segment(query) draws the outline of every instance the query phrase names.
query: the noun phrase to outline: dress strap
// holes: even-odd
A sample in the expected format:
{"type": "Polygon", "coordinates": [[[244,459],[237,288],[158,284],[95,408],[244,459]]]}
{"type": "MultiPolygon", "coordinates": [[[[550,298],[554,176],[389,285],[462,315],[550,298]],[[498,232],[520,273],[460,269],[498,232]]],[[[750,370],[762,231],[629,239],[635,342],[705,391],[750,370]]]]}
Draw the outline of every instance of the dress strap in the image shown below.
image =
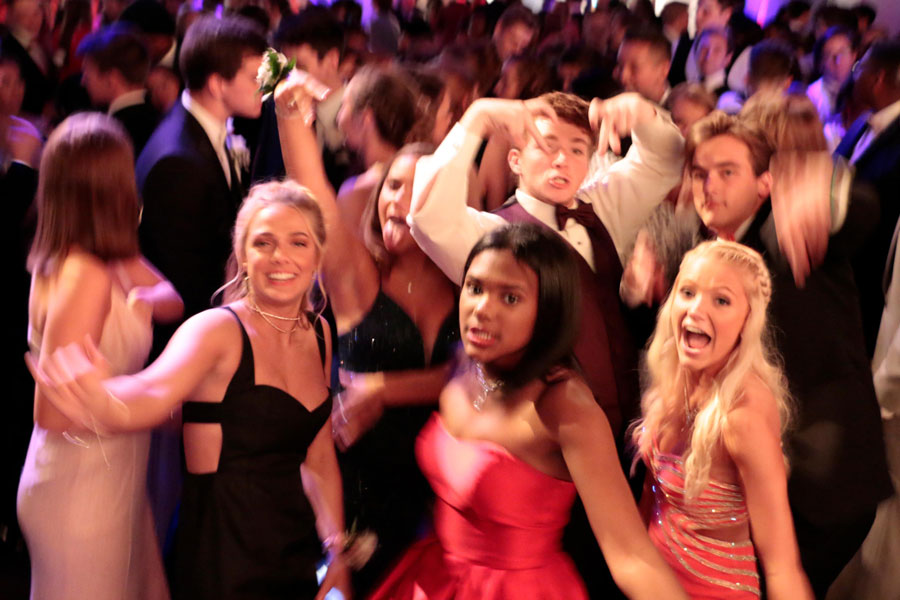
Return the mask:
{"type": "Polygon", "coordinates": [[[242,338],[242,350],[241,359],[237,369],[229,384],[225,397],[226,400],[233,390],[240,390],[250,388],[255,385],[255,365],[252,347],[249,337],[243,324],[237,314],[232,308],[225,306],[223,309],[230,312],[240,327],[242,338]]]}
{"type": "Polygon", "coordinates": [[[221,424],[223,420],[223,407],[231,395],[255,385],[255,375],[252,348],[249,338],[239,317],[230,307],[222,307],[233,315],[241,330],[242,336],[242,352],[240,362],[228,386],[221,402],[208,402],[186,401],[182,407],[182,419],[184,423],[216,423],[221,424]]]}

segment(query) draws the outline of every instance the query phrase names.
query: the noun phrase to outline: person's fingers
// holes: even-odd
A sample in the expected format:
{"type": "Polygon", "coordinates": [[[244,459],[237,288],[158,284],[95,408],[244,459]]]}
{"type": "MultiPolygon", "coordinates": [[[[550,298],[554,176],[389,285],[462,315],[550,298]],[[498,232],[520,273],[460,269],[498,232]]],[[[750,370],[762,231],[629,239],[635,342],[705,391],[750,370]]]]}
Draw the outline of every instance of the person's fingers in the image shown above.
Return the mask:
{"type": "Polygon", "coordinates": [[[36,384],[42,388],[42,390],[52,390],[53,385],[44,371],[38,364],[37,360],[32,352],[30,351],[25,353],[24,357],[26,365],[36,384]]]}
{"type": "Polygon", "coordinates": [[[524,119],[525,132],[527,135],[534,139],[538,147],[543,151],[548,154],[552,152],[551,147],[537,127],[533,117],[530,117],[527,112],[524,119]]]}
{"type": "Polygon", "coordinates": [[[531,114],[533,118],[544,117],[554,122],[558,122],[558,115],[551,105],[545,100],[541,98],[533,98],[522,102],[524,106],[531,114]]]}
{"type": "Polygon", "coordinates": [[[604,101],[598,98],[594,98],[591,102],[589,108],[589,120],[591,128],[596,132],[598,132],[600,128],[602,120],[602,112],[604,105],[604,101]]]}
{"type": "Polygon", "coordinates": [[[607,122],[605,120],[600,122],[597,143],[597,151],[600,155],[604,155],[610,147],[610,142],[609,138],[610,134],[610,128],[607,122]]]}
{"type": "Polygon", "coordinates": [[[70,394],[66,385],[60,385],[56,379],[57,369],[52,360],[47,360],[42,368],[34,356],[30,352],[25,355],[26,364],[36,383],[42,396],[67,417],[77,423],[82,422],[84,415],[79,404],[70,394]]]}
{"type": "Polygon", "coordinates": [[[619,134],[616,132],[614,127],[609,127],[608,141],[609,147],[613,152],[614,154],[619,155],[621,154],[621,140],[619,134]]]}
{"type": "Polygon", "coordinates": [[[105,378],[111,372],[109,363],[105,356],[99,349],[93,339],[90,335],[86,335],[83,346],[87,357],[90,362],[99,373],[100,376],[105,378]]]}

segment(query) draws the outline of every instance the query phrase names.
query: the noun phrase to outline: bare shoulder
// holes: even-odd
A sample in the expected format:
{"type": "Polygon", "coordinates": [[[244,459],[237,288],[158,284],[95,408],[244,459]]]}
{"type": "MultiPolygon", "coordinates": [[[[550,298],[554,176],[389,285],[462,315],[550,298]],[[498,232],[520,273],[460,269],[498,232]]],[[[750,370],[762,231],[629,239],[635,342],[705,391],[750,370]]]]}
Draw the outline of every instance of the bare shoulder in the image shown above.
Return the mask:
{"type": "Polygon", "coordinates": [[[62,300],[67,303],[71,301],[90,302],[102,304],[108,303],[109,296],[112,284],[112,278],[108,265],[94,255],[81,250],[73,250],[61,261],[55,274],[48,279],[52,296],[62,300]]]}
{"type": "Polygon", "coordinates": [[[211,347],[240,347],[241,337],[240,325],[230,312],[220,308],[213,308],[199,313],[187,319],[178,329],[174,335],[169,345],[188,341],[195,346],[201,345],[211,347]]]}
{"type": "Polygon", "coordinates": [[[106,282],[107,286],[111,282],[111,278],[108,265],[96,256],[82,250],[72,249],[59,265],[58,274],[60,281],[69,281],[74,279],[83,283],[101,283],[106,282]]]}
{"type": "Polygon", "coordinates": [[[567,426],[588,427],[592,429],[601,423],[606,423],[608,429],[608,422],[604,413],[595,400],[588,386],[580,376],[570,370],[564,370],[552,373],[547,387],[535,402],[535,407],[538,415],[549,431],[559,433],[561,429],[567,426]]]}
{"type": "Polygon", "coordinates": [[[774,395],[767,385],[756,376],[749,376],[745,383],[742,396],[728,414],[723,429],[724,441],[729,452],[733,455],[750,449],[756,444],[773,437],[780,440],[780,418],[774,395]]]}

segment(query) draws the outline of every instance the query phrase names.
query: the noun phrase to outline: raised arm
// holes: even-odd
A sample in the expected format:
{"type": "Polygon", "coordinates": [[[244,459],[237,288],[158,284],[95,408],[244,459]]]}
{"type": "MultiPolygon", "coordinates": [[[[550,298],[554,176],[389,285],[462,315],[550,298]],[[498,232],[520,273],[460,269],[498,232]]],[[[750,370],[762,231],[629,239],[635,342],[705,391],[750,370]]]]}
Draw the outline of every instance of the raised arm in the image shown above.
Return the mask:
{"type": "Polygon", "coordinates": [[[67,417],[91,430],[128,431],[147,429],[165,421],[176,406],[193,396],[202,385],[218,379],[226,380],[233,374],[222,372],[222,365],[229,352],[236,354],[240,349],[237,330],[232,318],[224,311],[213,309],[192,317],[179,328],[159,358],[142,372],[133,375],[104,378],[108,371],[105,359],[89,339],[84,343],[72,343],[60,348],[39,365],[28,361],[39,390],[67,417]]]}
{"type": "Polygon", "coordinates": [[[768,597],[772,599],[813,600],[813,594],[801,564],[787,494],[787,477],[780,442],[780,422],[774,399],[768,389],[761,382],[755,381],[745,387],[745,395],[739,406],[729,412],[724,430],[725,446],[738,471],[750,515],[751,535],[764,572],[768,597]]]}
{"type": "Polygon", "coordinates": [[[337,204],[335,192],[326,176],[313,124],[305,115],[315,98],[322,98],[322,85],[305,73],[296,71],[276,90],[275,98],[279,135],[287,175],[310,190],[318,203],[325,220],[328,249],[323,258],[323,281],[337,319],[341,322],[348,313],[357,314],[362,306],[369,307],[378,288],[378,272],[373,260],[359,238],[348,228],[337,204]]]}
{"type": "Polygon", "coordinates": [[[544,102],[537,99],[526,102],[494,99],[480,99],[473,103],[449,133],[434,154],[420,158],[416,167],[412,202],[408,220],[412,235],[422,249],[455,284],[461,284],[463,267],[470,250],[484,234],[505,224],[501,217],[467,207],[467,198],[470,169],[483,138],[491,134],[505,136],[515,145],[522,146],[530,134],[543,145],[543,140],[533,123],[536,116],[554,117],[552,110],[544,102]]]}
{"type": "Polygon", "coordinates": [[[616,583],[630,599],[656,600],[662,598],[677,600],[687,598],[669,567],[657,552],[640,517],[619,462],[611,430],[605,415],[584,383],[576,379],[570,379],[550,387],[538,404],[539,415],[560,446],[567,467],[585,507],[593,531],[616,583]]]}
{"type": "Polygon", "coordinates": [[[605,152],[607,145],[618,148],[619,138],[630,134],[634,142],[624,158],[586,182],[577,196],[591,204],[610,234],[621,260],[634,240],[640,227],[671,190],[679,183],[682,173],[684,140],[668,115],[635,93],[625,93],[605,101],[596,99],[591,103],[590,116],[592,125],[598,132],[598,151],[605,152]]]}

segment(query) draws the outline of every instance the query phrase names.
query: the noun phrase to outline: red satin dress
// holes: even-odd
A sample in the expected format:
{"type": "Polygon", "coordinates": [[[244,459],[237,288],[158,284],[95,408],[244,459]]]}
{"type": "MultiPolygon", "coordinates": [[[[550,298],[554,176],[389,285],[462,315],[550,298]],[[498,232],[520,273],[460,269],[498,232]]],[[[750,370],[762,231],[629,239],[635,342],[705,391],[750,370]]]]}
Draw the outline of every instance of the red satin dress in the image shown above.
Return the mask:
{"type": "Polygon", "coordinates": [[[760,588],[755,551],[751,540],[728,542],[702,535],[697,531],[745,526],[749,518],[744,496],[739,486],[711,480],[697,498],[688,503],[685,498],[683,462],[679,456],[662,453],[654,448],[650,463],[655,480],[653,487],[655,498],[654,515],[649,527],[649,534],[658,551],[673,569],[680,583],[692,600],[759,600],[760,588]]]}
{"type": "Polygon", "coordinates": [[[416,448],[418,460],[437,497],[434,512],[435,534],[411,547],[397,566],[371,598],[378,600],[553,600],[587,600],[586,590],[569,557],[562,552],[560,539],[576,492],[573,483],[557,479],[539,471],[511,454],[508,450],[493,442],[456,439],[446,429],[436,413],[420,432],[416,448]]]}

